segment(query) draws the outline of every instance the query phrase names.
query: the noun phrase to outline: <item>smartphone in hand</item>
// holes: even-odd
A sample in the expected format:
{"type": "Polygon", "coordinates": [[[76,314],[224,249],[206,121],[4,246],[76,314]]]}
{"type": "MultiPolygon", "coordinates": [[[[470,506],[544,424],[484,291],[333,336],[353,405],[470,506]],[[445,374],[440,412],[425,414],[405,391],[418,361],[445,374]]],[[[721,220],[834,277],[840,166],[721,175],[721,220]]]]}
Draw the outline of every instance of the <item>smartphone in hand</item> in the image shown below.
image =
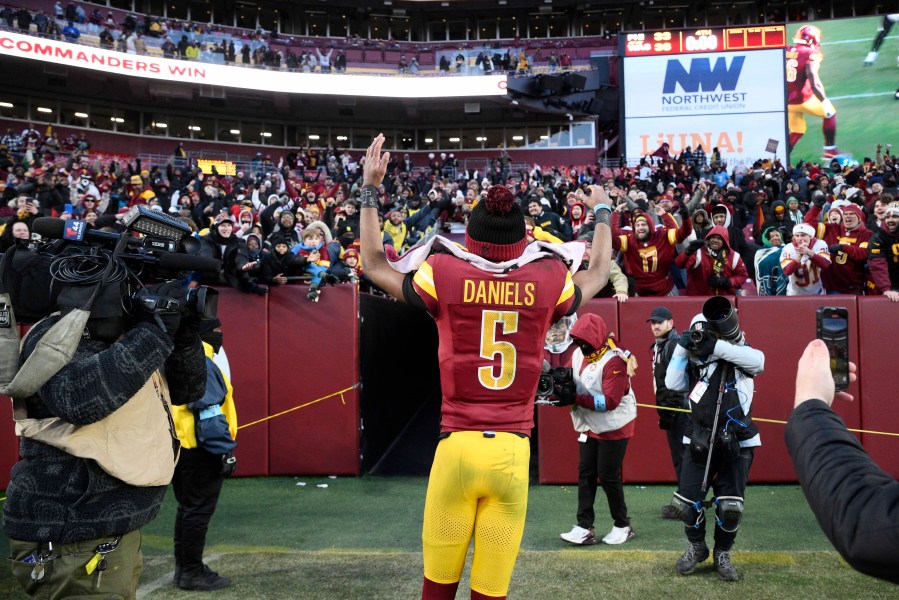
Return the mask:
{"type": "Polygon", "coordinates": [[[836,391],[842,391],[847,389],[849,384],[849,333],[848,312],[845,307],[818,307],[816,314],[817,338],[823,340],[827,346],[830,356],[830,365],[836,391]]]}

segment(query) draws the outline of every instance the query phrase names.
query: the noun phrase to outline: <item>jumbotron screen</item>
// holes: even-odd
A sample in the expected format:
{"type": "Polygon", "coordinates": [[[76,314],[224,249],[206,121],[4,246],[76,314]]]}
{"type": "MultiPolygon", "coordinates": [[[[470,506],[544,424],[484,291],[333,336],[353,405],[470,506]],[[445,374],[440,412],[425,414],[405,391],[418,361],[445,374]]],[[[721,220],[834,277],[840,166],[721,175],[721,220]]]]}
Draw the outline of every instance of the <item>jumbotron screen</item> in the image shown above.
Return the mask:
{"type": "Polygon", "coordinates": [[[881,16],[815,21],[788,25],[788,46],[799,29],[806,25],[815,26],[820,33],[818,74],[826,96],[835,109],[834,120],[825,124],[824,119],[810,114],[803,114],[805,130],[790,154],[791,160],[819,160],[827,141],[833,141],[839,156],[861,161],[866,157],[874,158],[877,144],[899,146],[899,101],[896,96],[899,79],[899,14],[881,16]],[[832,140],[824,139],[829,134],[834,135],[832,140]]]}
{"type": "Polygon", "coordinates": [[[695,151],[699,145],[708,155],[716,147],[730,165],[742,161],[749,164],[762,157],[786,159],[785,63],[784,58],[785,31],[783,26],[749,27],[626,33],[621,36],[622,52],[624,56],[624,135],[626,156],[633,158],[651,154],[667,142],[671,155],[680,154],[687,146],[695,151]]]}

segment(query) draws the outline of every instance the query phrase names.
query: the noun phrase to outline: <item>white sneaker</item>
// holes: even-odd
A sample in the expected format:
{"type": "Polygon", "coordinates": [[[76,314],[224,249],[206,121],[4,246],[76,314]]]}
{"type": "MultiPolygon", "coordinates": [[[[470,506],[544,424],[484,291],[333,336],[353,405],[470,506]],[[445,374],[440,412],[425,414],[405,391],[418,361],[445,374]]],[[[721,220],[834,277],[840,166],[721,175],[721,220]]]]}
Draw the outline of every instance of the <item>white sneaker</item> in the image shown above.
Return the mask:
{"type": "Polygon", "coordinates": [[[870,51],[867,55],[864,61],[865,66],[869,66],[873,64],[876,60],[878,56],[878,52],[872,51],[870,51]]]}
{"type": "Polygon", "coordinates": [[[635,533],[631,527],[627,526],[622,528],[613,526],[613,527],[609,534],[602,539],[602,542],[607,544],[614,545],[622,544],[636,536],[635,533]]]}
{"type": "Polygon", "coordinates": [[[577,545],[594,545],[598,543],[598,541],[595,537],[593,528],[586,529],[576,525],[569,532],[560,534],[560,537],[567,542],[577,545]]]}

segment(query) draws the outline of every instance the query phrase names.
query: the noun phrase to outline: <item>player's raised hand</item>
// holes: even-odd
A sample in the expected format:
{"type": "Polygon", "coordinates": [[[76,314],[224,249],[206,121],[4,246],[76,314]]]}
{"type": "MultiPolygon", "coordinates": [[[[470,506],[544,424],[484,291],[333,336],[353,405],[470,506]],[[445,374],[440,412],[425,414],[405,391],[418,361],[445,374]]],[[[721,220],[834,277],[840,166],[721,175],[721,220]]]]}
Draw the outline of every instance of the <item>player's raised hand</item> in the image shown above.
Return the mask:
{"type": "Polygon", "coordinates": [[[363,167],[363,185],[370,185],[379,186],[383,180],[385,175],[390,156],[389,151],[381,154],[380,150],[385,140],[384,135],[379,133],[374,139],[372,143],[367,150],[365,160],[363,167]]]}

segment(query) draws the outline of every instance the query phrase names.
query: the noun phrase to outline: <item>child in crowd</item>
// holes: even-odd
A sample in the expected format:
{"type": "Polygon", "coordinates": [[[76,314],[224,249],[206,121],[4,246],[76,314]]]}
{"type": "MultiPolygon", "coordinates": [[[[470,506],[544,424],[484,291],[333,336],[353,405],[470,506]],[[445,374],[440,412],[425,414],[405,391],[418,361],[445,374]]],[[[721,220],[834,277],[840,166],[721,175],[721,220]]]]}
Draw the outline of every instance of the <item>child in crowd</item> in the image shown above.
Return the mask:
{"type": "Polygon", "coordinates": [[[330,241],[330,237],[323,225],[319,227],[320,222],[312,222],[302,233],[302,242],[292,247],[292,252],[298,256],[305,258],[306,264],[304,271],[312,276],[307,297],[311,302],[317,302],[320,295],[320,287],[330,265],[330,257],[325,243],[330,241]]]}

